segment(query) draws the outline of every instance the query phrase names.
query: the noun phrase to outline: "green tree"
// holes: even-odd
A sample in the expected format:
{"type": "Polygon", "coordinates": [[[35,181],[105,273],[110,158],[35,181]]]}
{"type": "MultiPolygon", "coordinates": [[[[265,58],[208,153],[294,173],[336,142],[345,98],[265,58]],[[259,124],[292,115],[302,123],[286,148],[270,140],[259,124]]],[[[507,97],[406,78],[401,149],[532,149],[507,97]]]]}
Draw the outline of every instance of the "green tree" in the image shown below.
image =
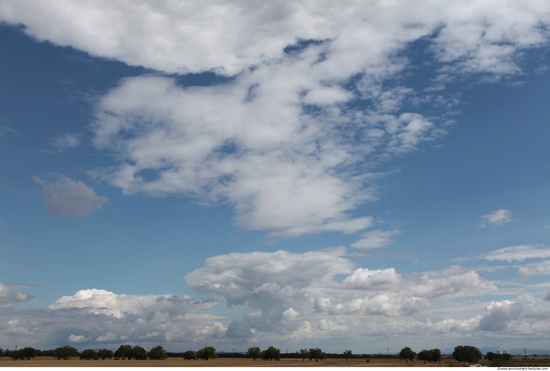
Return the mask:
{"type": "Polygon", "coordinates": [[[108,359],[112,359],[114,355],[113,351],[108,349],[103,348],[98,351],[98,357],[102,359],[103,360],[108,359]]]}
{"type": "Polygon", "coordinates": [[[91,349],[85,349],[80,355],[80,359],[89,360],[95,360],[99,359],[99,356],[95,350],[91,349]]]}
{"type": "Polygon", "coordinates": [[[263,360],[280,360],[280,351],[279,349],[272,346],[269,346],[267,349],[261,352],[261,356],[263,360]]]}
{"type": "Polygon", "coordinates": [[[216,358],[216,350],[214,347],[210,346],[206,346],[198,351],[197,352],[196,354],[197,358],[207,360],[216,358]]]}
{"type": "Polygon", "coordinates": [[[261,353],[260,347],[254,346],[248,349],[246,356],[247,358],[251,358],[255,361],[256,359],[260,357],[261,353]]]}
{"type": "Polygon", "coordinates": [[[412,351],[410,347],[405,347],[404,349],[403,347],[398,356],[400,359],[404,359],[407,364],[409,360],[413,361],[416,355],[417,354],[413,351],[412,351]]]}
{"type": "Polygon", "coordinates": [[[117,359],[124,359],[128,358],[130,360],[132,356],[132,346],[130,345],[120,345],[118,349],[114,352],[114,358],[117,359]]]}
{"type": "Polygon", "coordinates": [[[142,346],[136,345],[132,347],[131,352],[131,357],[136,360],[146,360],[147,358],[147,351],[142,346]]]}
{"type": "Polygon", "coordinates": [[[32,358],[34,358],[37,356],[38,352],[35,348],[31,347],[26,347],[21,350],[21,356],[26,359],[29,360],[32,358]]]}
{"type": "Polygon", "coordinates": [[[429,362],[433,362],[433,355],[431,351],[429,350],[423,350],[418,353],[417,358],[422,361],[429,362]]]}
{"type": "Polygon", "coordinates": [[[350,360],[348,359],[352,357],[352,351],[347,349],[343,352],[344,358],[346,359],[346,363],[347,362],[350,360]]]}
{"type": "Polygon", "coordinates": [[[460,346],[456,346],[452,354],[452,357],[459,362],[476,363],[483,357],[480,351],[477,347],[466,345],[462,345],[460,346]]]}
{"type": "Polygon", "coordinates": [[[300,349],[298,352],[303,361],[305,361],[305,357],[306,359],[309,355],[309,351],[306,349],[300,349]]]}
{"type": "Polygon", "coordinates": [[[167,358],[167,353],[165,349],[160,345],[159,345],[155,347],[154,347],[149,351],[148,355],[149,359],[156,360],[163,360],[167,358]]]}
{"type": "Polygon", "coordinates": [[[310,348],[309,351],[309,360],[310,360],[314,359],[317,363],[318,360],[322,360],[326,358],[326,354],[319,348],[310,348]]]}
{"type": "Polygon", "coordinates": [[[53,352],[53,356],[59,360],[61,359],[66,360],[73,358],[78,356],[78,352],[76,348],[66,345],[68,346],[64,346],[56,348],[53,352]]]}
{"type": "Polygon", "coordinates": [[[196,352],[192,350],[188,350],[183,354],[183,358],[186,360],[195,360],[197,358],[196,353],[196,352]]]}

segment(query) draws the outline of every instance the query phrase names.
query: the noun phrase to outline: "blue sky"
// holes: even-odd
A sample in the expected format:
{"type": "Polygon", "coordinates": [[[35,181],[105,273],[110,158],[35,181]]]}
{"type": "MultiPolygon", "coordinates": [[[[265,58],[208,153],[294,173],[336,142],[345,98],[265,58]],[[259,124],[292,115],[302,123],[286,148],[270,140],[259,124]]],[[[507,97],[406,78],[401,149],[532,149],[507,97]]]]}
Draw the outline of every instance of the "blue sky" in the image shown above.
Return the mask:
{"type": "Polygon", "coordinates": [[[244,350],[253,345],[295,349],[318,346],[331,353],[351,349],[356,353],[440,347],[445,351],[464,343],[491,349],[531,348],[549,349],[550,309],[549,118],[550,70],[550,5],[545,1],[456,1],[307,3],[303,2],[178,2],[84,1],[75,4],[59,1],[0,1],[0,152],[0,348],[29,345],[44,349],[70,344],[79,348],[116,348],[121,344],[162,345],[175,352],[212,345],[221,350],[244,350]]]}

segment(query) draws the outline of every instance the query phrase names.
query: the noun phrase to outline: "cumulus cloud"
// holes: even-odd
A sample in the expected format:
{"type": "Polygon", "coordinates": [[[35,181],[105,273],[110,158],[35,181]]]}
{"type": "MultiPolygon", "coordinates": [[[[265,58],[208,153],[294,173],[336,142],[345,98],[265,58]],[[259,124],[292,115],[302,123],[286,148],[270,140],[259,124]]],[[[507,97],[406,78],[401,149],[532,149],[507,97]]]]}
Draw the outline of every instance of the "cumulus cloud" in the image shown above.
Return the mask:
{"type": "Polygon", "coordinates": [[[269,252],[235,253],[208,258],[204,267],[187,274],[185,278],[189,285],[200,292],[213,294],[231,306],[241,306],[249,308],[250,312],[234,320],[228,326],[226,336],[250,339],[265,338],[269,334],[283,338],[307,338],[311,336],[320,336],[335,324],[338,329],[350,328],[355,320],[372,316],[381,316],[387,318],[406,317],[421,313],[431,308],[431,302],[440,298],[451,298],[460,296],[477,295],[484,290],[496,290],[494,286],[480,277],[476,272],[457,266],[438,271],[401,275],[393,268],[370,270],[366,268],[356,268],[352,262],[342,256],[346,250],[342,248],[296,254],[283,251],[269,252]]]}
{"type": "MultiPolygon", "coordinates": [[[[377,197],[369,170],[381,160],[408,153],[446,133],[455,98],[430,92],[451,76],[481,73],[504,77],[521,71],[515,56],[546,41],[549,7],[546,1],[531,1],[527,6],[514,1],[477,3],[454,1],[443,4],[427,0],[419,2],[374,2],[350,1],[340,4],[274,1],[266,3],[232,2],[143,2],[138,6],[131,2],[82,1],[77,8],[64,1],[24,1],[0,1],[0,18],[11,24],[22,24],[25,32],[35,38],[169,74],[212,72],[233,78],[207,87],[180,87],[176,77],[143,76],[121,80],[120,85],[100,99],[92,129],[96,149],[115,152],[120,161],[107,169],[96,169],[90,172],[128,193],[141,193],[157,195],[186,194],[205,202],[227,202],[235,207],[235,224],[248,229],[267,230],[272,237],[289,237],[328,231],[358,233],[370,226],[370,216],[351,216],[358,206],[377,197]],[[407,48],[421,38],[429,43],[426,51],[438,66],[423,92],[409,88],[401,76],[410,69],[407,48]],[[423,104],[430,107],[430,117],[410,110],[423,104]]],[[[57,144],[65,148],[78,144],[75,137],[63,136],[57,144]]]]}
{"type": "Polygon", "coordinates": [[[48,207],[48,211],[55,215],[64,216],[82,216],[87,215],[101,208],[108,202],[106,197],[97,195],[93,189],[81,181],[76,181],[62,174],[55,174],[46,179],[34,175],[33,180],[37,183],[43,186],[41,192],[45,199],[45,202],[48,207]]]}
{"type": "Polygon", "coordinates": [[[125,295],[99,289],[85,289],[60,298],[46,309],[15,311],[9,307],[0,307],[0,341],[15,341],[29,345],[71,343],[84,347],[115,347],[123,343],[136,343],[153,346],[159,343],[169,343],[180,348],[196,348],[207,342],[222,350],[237,339],[241,344],[284,343],[294,347],[314,339],[318,346],[331,339],[346,336],[347,341],[362,345],[365,336],[374,341],[379,338],[386,342],[423,333],[426,342],[433,342],[444,334],[449,347],[463,336],[476,336],[481,333],[524,333],[535,338],[550,328],[549,301],[526,297],[487,304],[484,310],[480,292],[498,290],[471,270],[456,266],[436,271],[402,274],[391,268],[373,270],[360,268],[344,257],[345,249],[336,248],[297,254],[284,251],[229,254],[210,258],[203,267],[187,274],[185,278],[190,286],[204,294],[211,294],[215,298],[198,300],[182,295],[125,295]],[[216,315],[219,303],[236,307],[228,318],[216,315]],[[468,296],[476,296],[476,300],[460,306],[468,296]]]}
{"type": "MultiPolygon", "coordinates": [[[[0,4],[0,17],[6,22],[25,25],[25,32],[40,40],[47,40],[59,45],[76,47],[93,55],[120,60],[131,65],[137,65],[171,73],[201,72],[211,70],[230,75],[237,73],[249,66],[280,57],[286,47],[300,40],[320,40],[335,39],[341,32],[347,32],[346,42],[333,49],[341,50],[356,42],[353,24],[363,23],[362,37],[367,43],[368,53],[372,55],[385,48],[395,47],[396,41],[406,33],[412,38],[435,34],[434,54],[437,58],[463,72],[516,73],[519,68],[515,62],[514,56],[518,49],[534,47],[544,43],[548,36],[541,25],[548,24],[549,4],[544,1],[531,1],[527,4],[519,4],[514,1],[491,1],[477,2],[449,1],[444,4],[427,0],[411,3],[402,1],[393,3],[350,1],[341,4],[275,1],[266,3],[230,2],[216,1],[198,4],[189,1],[176,3],[147,1],[136,7],[132,1],[84,1],[77,7],[66,1],[47,1],[35,2],[28,0],[14,2],[3,0],[0,4]],[[203,31],[208,24],[208,32],[203,31]]],[[[363,48],[354,48],[354,54],[360,55],[363,48]]],[[[353,58],[347,64],[362,63],[353,58]]]]}
{"type": "Polygon", "coordinates": [[[506,209],[499,209],[492,212],[481,217],[482,221],[480,225],[482,228],[490,226],[497,226],[505,224],[512,222],[517,222],[518,220],[514,218],[511,211],[506,209]]]}
{"type": "Polygon", "coordinates": [[[533,259],[550,258],[550,248],[544,245],[530,244],[526,245],[519,245],[507,247],[495,250],[483,255],[483,258],[489,261],[505,261],[509,262],[516,261],[521,261],[529,259],[533,259]]]}
{"type": "Polygon", "coordinates": [[[352,247],[359,249],[370,249],[383,247],[391,244],[394,242],[393,237],[399,234],[401,232],[397,230],[376,230],[365,233],[361,235],[360,239],[351,244],[351,248],[352,247]]]}
{"type": "Polygon", "coordinates": [[[359,268],[346,278],[343,282],[346,286],[359,289],[371,289],[377,290],[385,288],[393,289],[400,284],[401,278],[394,268],[390,268],[381,270],[372,270],[361,268],[359,268]]]}
{"type": "Polygon", "coordinates": [[[211,308],[217,304],[217,300],[197,300],[184,295],[163,294],[135,295],[117,294],[106,290],[96,289],[82,289],[73,295],[61,297],[46,309],[40,309],[17,311],[0,311],[0,341],[5,343],[16,342],[23,342],[30,345],[51,346],[68,342],[78,344],[79,347],[100,346],[116,347],[124,342],[129,342],[152,346],[160,343],[183,344],[192,347],[195,341],[199,342],[222,335],[226,329],[220,322],[223,318],[207,313],[211,308]]]}
{"type": "Polygon", "coordinates": [[[194,300],[187,296],[175,295],[132,295],[116,294],[107,290],[95,289],[80,290],[71,296],[63,296],[48,307],[52,310],[63,310],[78,309],[91,314],[108,316],[120,319],[127,317],[137,316],[144,319],[151,319],[157,313],[183,314],[186,309],[203,305],[205,308],[211,306],[213,302],[207,301],[203,302],[194,300]]]}
{"type": "Polygon", "coordinates": [[[479,329],[486,331],[499,331],[510,330],[517,335],[528,333],[539,326],[539,329],[550,329],[549,317],[550,309],[550,303],[546,301],[540,301],[530,296],[523,296],[515,300],[494,301],[487,305],[485,314],[481,319],[479,323],[479,329]]]}
{"type": "Polygon", "coordinates": [[[486,282],[480,277],[478,273],[473,270],[468,270],[455,265],[441,271],[433,272],[427,272],[420,274],[414,274],[408,277],[407,281],[408,291],[415,296],[419,297],[430,298],[451,295],[461,294],[479,288],[485,287],[490,288],[495,288],[492,284],[486,282]]]}

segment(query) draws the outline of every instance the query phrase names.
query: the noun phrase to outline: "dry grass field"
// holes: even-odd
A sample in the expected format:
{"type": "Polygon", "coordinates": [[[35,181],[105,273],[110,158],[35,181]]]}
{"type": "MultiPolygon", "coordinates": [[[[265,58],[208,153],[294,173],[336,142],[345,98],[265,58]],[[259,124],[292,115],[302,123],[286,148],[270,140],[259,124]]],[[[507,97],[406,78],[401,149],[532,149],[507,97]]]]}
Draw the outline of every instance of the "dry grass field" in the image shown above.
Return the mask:
{"type": "Polygon", "coordinates": [[[357,358],[351,359],[347,363],[345,359],[328,359],[318,362],[291,358],[278,361],[267,361],[238,358],[234,359],[230,358],[218,358],[206,361],[202,360],[189,361],[178,357],[172,357],[162,361],[148,360],[143,361],[133,360],[84,360],[76,359],[66,360],[58,360],[52,357],[39,357],[29,360],[19,360],[15,361],[4,356],[0,360],[0,368],[3,367],[405,367],[418,367],[441,366],[447,367],[457,365],[453,360],[445,360],[437,364],[425,364],[419,361],[406,363],[403,361],[396,359],[371,358],[368,363],[364,358],[357,358]]]}

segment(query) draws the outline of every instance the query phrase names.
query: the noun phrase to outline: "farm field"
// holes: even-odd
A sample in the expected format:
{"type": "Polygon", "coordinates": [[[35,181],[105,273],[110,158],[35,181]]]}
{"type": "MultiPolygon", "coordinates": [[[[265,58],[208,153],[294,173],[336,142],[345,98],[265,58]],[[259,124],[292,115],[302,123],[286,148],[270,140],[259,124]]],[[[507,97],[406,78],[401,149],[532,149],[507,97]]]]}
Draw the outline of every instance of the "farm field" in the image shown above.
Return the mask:
{"type": "MultiPolygon", "coordinates": [[[[37,357],[30,360],[19,360],[15,361],[3,356],[0,360],[0,368],[3,367],[392,367],[415,366],[436,366],[435,364],[425,364],[419,361],[406,363],[398,359],[371,358],[368,363],[364,358],[359,358],[351,359],[347,363],[345,359],[331,358],[318,362],[293,358],[282,359],[279,361],[270,361],[254,360],[243,358],[217,358],[206,361],[202,360],[195,360],[191,361],[178,357],[171,357],[162,361],[152,360],[81,360],[76,358],[68,360],[58,360],[52,357],[37,357]]],[[[438,366],[449,366],[449,362],[455,364],[453,360],[440,362],[438,366]]]]}
{"type": "MultiPolygon", "coordinates": [[[[179,357],[170,357],[162,361],[150,360],[81,360],[77,358],[66,360],[58,360],[52,357],[37,357],[30,360],[19,360],[15,361],[7,357],[0,357],[0,368],[5,367],[454,367],[463,365],[447,357],[437,364],[418,361],[405,363],[404,361],[394,358],[370,358],[368,362],[363,358],[354,358],[347,361],[341,358],[331,358],[318,362],[293,358],[285,358],[278,361],[270,361],[254,360],[243,358],[217,358],[206,361],[202,360],[189,361],[179,357]]],[[[550,359],[545,358],[537,359],[514,359],[511,364],[505,366],[526,367],[537,367],[550,368],[550,359]]]]}

